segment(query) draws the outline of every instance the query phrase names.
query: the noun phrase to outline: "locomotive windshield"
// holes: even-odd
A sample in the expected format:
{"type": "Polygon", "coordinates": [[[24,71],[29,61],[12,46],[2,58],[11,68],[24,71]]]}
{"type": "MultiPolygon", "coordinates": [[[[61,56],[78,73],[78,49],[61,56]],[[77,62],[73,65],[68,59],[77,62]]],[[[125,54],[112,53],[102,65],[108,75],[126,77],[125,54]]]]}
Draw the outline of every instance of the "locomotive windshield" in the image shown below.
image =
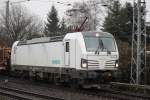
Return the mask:
{"type": "Polygon", "coordinates": [[[116,51],[115,42],[113,38],[111,37],[97,37],[87,36],[85,37],[84,37],[86,48],[88,52],[102,52],[100,51],[104,52],[111,51],[116,51]]]}

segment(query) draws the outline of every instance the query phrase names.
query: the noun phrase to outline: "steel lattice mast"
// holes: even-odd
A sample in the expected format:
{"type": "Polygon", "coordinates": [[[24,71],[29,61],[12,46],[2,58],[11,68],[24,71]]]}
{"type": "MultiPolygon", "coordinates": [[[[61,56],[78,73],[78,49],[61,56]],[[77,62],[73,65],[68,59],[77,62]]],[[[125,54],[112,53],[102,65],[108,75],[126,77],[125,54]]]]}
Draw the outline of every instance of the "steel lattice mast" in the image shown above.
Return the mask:
{"type": "Polygon", "coordinates": [[[133,15],[133,24],[132,41],[132,50],[131,67],[131,83],[136,84],[145,84],[146,82],[146,27],[145,23],[146,17],[146,4],[145,0],[134,0],[133,15]]]}

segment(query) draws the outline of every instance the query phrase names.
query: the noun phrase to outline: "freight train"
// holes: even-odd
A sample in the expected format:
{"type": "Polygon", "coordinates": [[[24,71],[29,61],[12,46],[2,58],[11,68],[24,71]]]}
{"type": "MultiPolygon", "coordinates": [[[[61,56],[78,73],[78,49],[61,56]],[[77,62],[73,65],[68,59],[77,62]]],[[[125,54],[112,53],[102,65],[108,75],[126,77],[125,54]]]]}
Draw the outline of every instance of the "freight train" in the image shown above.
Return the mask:
{"type": "Polygon", "coordinates": [[[14,71],[23,73],[30,76],[31,77],[38,77],[43,79],[51,80],[57,82],[66,82],[72,84],[76,84],[83,85],[81,84],[102,83],[107,82],[111,80],[113,76],[113,73],[117,71],[118,67],[118,63],[119,55],[117,45],[115,39],[112,34],[105,32],[90,31],[86,32],[82,32],[68,33],[64,36],[48,37],[37,38],[29,40],[21,41],[17,41],[13,44],[11,54],[11,71],[14,71]]]}
{"type": "Polygon", "coordinates": [[[10,58],[11,48],[7,47],[0,47],[0,72],[7,71],[5,70],[10,70],[9,67],[10,69],[9,65],[10,67],[10,58]]]}

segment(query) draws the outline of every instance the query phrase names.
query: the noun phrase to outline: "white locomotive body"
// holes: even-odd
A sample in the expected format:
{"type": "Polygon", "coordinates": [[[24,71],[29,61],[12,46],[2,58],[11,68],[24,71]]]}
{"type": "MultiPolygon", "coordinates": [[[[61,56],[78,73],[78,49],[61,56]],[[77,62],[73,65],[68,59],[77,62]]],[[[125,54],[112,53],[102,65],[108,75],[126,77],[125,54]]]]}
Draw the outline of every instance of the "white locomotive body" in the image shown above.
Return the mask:
{"type": "Polygon", "coordinates": [[[51,77],[52,74],[54,74],[58,77],[64,80],[80,79],[81,80],[88,79],[92,79],[101,81],[105,77],[111,76],[111,73],[117,70],[118,66],[118,62],[119,56],[118,52],[117,45],[114,38],[110,33],[104,32],[95,32],[89,31],[91,32],[81,32],[69,33],[67,34],[63,37],[46,37],[40,38],[24,41],[18,41],[13,44],[11,58],[11,69],[14,71],[18,70],[19,71],[25,71],[30,73],[28,74],[35,76],[35,75],[39,75],[41,77],[51,77]],[[69,79],[64,79],[67,77],[69,76],[69,79]]]}

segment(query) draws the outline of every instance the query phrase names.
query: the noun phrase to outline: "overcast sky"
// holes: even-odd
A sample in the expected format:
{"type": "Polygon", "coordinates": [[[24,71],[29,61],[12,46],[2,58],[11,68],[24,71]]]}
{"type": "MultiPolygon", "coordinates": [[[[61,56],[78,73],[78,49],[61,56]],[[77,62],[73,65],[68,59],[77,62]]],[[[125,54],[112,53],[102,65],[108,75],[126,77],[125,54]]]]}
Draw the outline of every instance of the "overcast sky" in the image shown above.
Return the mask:
{"type": "MultiPolygon", "coordinates": [[[[30,12],[38,16],[43,20],[45,20],[48,12],[50,9],[52,4],[54,4],[56,8],[58,11],[59,17],[65,16],[64,15],[65,10],[71,8],[71,5],[70,7],[66,5],[65,4],[69,4],[67,3],[73,4],[73,2],[78,2],[85,1],[87,0],[29,0],[31,1],[22,2],[21,4],[28,8],[30,12]],[[60,2],[64,3],[64,4],[60,4],[56,2],[60,2]]],[[[8,0],[0,0],[0,8],[4,8],[5,6],[5,2],[8,0]]],[[[147,11],[150,12],[150,0],[146,0],[147,4],[147,11]]],[[[147,21],[150,21],[150,13],[147,13],[147,21]]],[[[13,2],[24,1],[26,0],[10,0],[10,2],[13,2]]],[[[122,3],[126,1],[134,1],[132,0],[121,0],[122,3]]]]}

